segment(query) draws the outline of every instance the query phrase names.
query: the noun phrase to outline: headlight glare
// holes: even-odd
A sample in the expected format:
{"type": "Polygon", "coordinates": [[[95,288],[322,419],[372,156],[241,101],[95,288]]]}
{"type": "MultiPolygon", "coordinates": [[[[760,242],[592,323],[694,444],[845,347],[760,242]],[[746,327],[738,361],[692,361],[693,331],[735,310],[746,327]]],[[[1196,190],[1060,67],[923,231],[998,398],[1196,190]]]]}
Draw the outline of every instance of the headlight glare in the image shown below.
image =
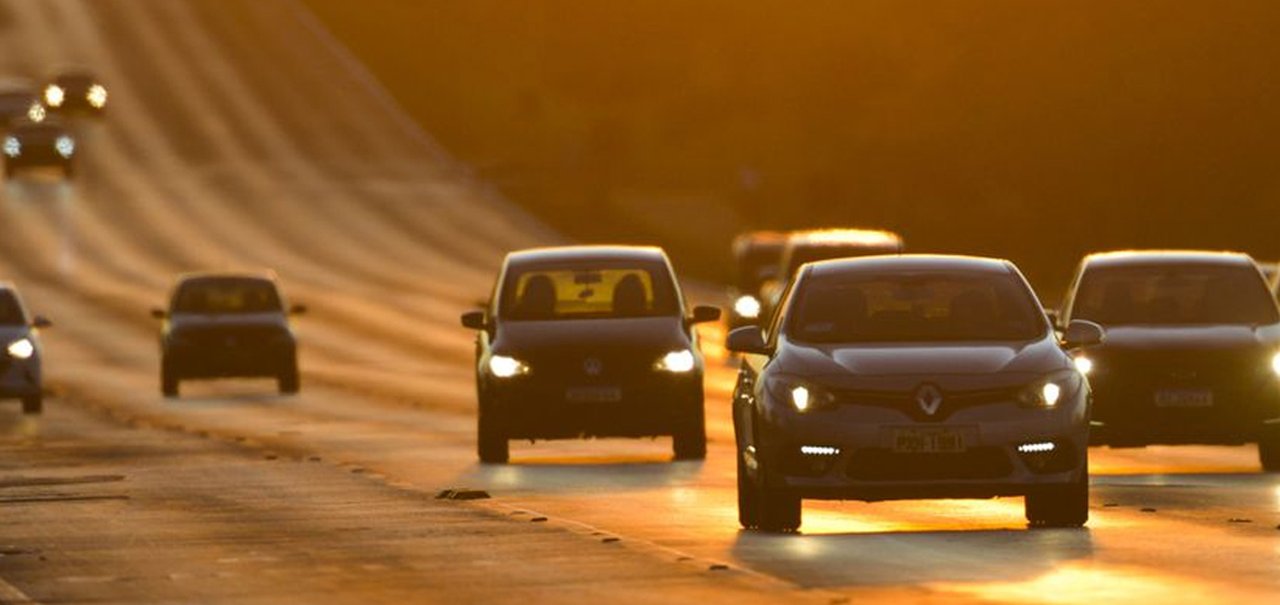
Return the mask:
{"type": "Polygon", "coordinates": [[[1019,403],[1025,407],[1052,409],[1056,407],[1059,402],[1075,393],[1084,383],[1082,374],[1078,369],[1074,369],[1055,373],[1032,384],[1023,390],[1019,397],[1019,403]]]}
{"type": "Polygon", "coordinates": [[[686,349],[684,350],[672,351],[663,356],[656,364],[656,368],[660,370],[675,373],[686,373],[692,371],[696,365],[696,359],[692,351],[686,349]]]}
{"type": "Polygon", "coordinates": [[[100,109],[105,106],[108,98],[108,94],[106,88],[100,84],[93,84],[88,90],[86,94],[86,99],[92,107],[100,109]]]}
{"type": "MultiPolygon", "coordinates": [[[[1073,362],[1077,370],[1083,375],[1088,375],[1093,371],[1094,363],[1091,359],[1085,356],[1080,356],[1075,358],[1073,362]]],[[[1277,360],[1273,360],[1273,367],[1276,367],[1277,360]]]]}
{"type": "Polygon", "coordinates": [[[55,142],[55,150],[64,158],[69,158],[74,154],[76,146],[74,139],[67,135],[62,135],[57,138],[55,142]]]}
{"type": "Polygon", "coordinates": [[[60,107],[63,103],[65,99],[65,91],[60,85],[52,84],[47,86],[44,92],[44,99],[46,104],[51,107],[60,107]]]}
{"type": "Polygon", "coordinates": [[[783,402],[798,412],[805,413],[829,408],[834,405],[836,399],[833,394],[821,387],[802,379],[784,376],[768,378],[766,383],[775,401],[783,402]]]}
{"type": "Polygon", "coordinates": [[[757,319],[762,311],[762,307],[760,301],[753,296],[749,295],[743,295],[736,299],[733,306],[735,313],[740,317],[747,319],[757,319]]]}
{"type": "Polygon", "coordinates": [[[22,145],[20,140],[13,136],[6,136],[3,145],[3,151],[6,156],[11,158],[15,158],[21,155],[22,149],[22,145]]]}
{"type": "Polygon", "coordinates": [[[29,120],[36,123],[42,122],[47,116],[47,112],[44,106],[38,102],[33,102],[29,107],[26,115],[29,120]]]}
{"type": "Polygon", "coordinates": [[[1280,353],[1276,353],[1271,359],[1271,367],[1274,373],[1280,376],[1280,353]]]}
{"type": "Polygon", "coordinates": [[[23,338],[9,344],[7,348],[8,354],[14,358],[23,360],[28,359],[34,354],[35,350],[34,344],[27,338],[23,338]]]}
{"type": "Polygon", "coordinates": [[[501,355],[494,355],[490,357],[488,364],[489,371],[497,378],[510,378],[526,374],[530,371],[527,364],[513,357],[501,355]]]}
{"type": "Polygon", "coordinates": [[[795,386],[790,392],[793,404],[798,411],[803,412],[807,411],[811,404],[812,394],[808,388],[804,386],[795,386]]]}

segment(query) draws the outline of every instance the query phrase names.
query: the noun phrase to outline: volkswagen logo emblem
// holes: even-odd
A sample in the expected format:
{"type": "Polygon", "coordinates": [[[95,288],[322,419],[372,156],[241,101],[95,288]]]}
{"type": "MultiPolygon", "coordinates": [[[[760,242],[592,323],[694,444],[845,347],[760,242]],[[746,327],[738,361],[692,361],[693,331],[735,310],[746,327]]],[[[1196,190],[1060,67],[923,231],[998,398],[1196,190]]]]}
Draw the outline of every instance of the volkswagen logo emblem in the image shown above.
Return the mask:
{"type": "Polygon", "coordinates": [[[936,414],[943,402],[943,395],[939,388],[931,384],[924,384],[917,389],[915,395],[915,400],[926,415],[932,416],[936,414]]]}
{"type": "Polygon", "coordinates": [[[594,357],[590,357],[585,360],[583,364],[583,371],[589,376],[599,376],[603,370],[603,364],[601,360],[594,357]]]}

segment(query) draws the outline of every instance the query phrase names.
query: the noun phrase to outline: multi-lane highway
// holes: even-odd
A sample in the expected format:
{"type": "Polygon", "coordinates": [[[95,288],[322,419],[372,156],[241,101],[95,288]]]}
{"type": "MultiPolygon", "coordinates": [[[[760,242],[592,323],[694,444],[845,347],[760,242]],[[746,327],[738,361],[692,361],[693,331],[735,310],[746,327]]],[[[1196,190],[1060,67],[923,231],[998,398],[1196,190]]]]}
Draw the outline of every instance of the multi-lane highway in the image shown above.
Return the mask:
{"type": "Polygon", "coordinates": [[[0,407],[0,602],[691,602],[847,602],[876,597],[925,602],[1272,602],[1280,593],[1280,477],[1260,474],[1253,446],[1093,450],[1092,522],[1083,530],[1027,530],[1020,500],[808,504],[800,535],[767,535],[738,530],[727,396],[734,372],[710,333],[707,461],[671,463],[669,440],[512,444],[512,465],[480,466],[475,459],[471,334],[457,325],[457,315],[485,295],[505,250],[562,241],[537,221],[469,176],[396,108],[384,91],[292,0],[8,0],[0,4],[0,72],[38,76],[63,63],[91,65],[112,88],[105,119],[80,124],[83,154],[75,182],[40,176],[5,182],[0,193],[0,278],[15,281],[33,309],[57,323],[45,333],[46,414],[24,418],[16,401],[0,407]],[[160,397],[155,321],[148,317],[180,270],[274,267],[292,298],[312,309],[299,323],[303,385],[299,397],[276,397],[272,382],[191,383],[177,401],[160,397]],[[436,501],[436,491],[453,487],[487,489],[491,500],[436,501]]]}

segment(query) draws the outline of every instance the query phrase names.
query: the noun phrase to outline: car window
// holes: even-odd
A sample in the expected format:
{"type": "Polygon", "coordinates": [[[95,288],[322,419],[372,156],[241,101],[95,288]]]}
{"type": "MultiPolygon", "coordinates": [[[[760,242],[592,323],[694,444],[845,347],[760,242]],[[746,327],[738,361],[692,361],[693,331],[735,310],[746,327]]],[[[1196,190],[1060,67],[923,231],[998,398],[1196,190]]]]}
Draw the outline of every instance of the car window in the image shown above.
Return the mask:
{"type": "Polygon", "coordinates": [[[782,249],[781,244],[753,244],[747,246],[738,256],[735,268],[736,275],[735,282],[739,290],[743,292],[757,292],[764,282],[775,275],[781,257],[782,249]]]}
{"type": "Polygon", "coordinates": [[[1275,302],[1258,270],[1251,266],[1201,263],[1197,264],[1159,264],[1098,267],[1088,268],[1081,278],[1073,306],[1073,317],[1108,325],[1248,324],[1256,325],[1280,322],[1275,302]]]}
{"type": "Polygon", "coordinates": [[[785,278],[793,277],[800,267],[804,264],[817,261],[885,254],[890,254],[896,252],[897,248],[860,245],[844,245],[823,244],[819,245],[800,245],[793,248],[787,262],[785,278]]]}
{"type": "Polygon", "coordinates": [[[1038,338],[1047,331],[1047,323],[1036,300],[1023,281],[1014,276],[982,273],[963,274],[938,272],[891,275],[832,275],[811,277],[798,287],[787,322],[786,333],[792,340],[817,343],[864,342],[1023,341],[1038,338]]]}
{"type": "Polygon", "coordinates": [[[0,325],[7,326],[25,325],[27,322],[24,314],[15,294],[9,290],[0,290],[0,325]]]}
{"type": "Polygon", "coordinates": [[[217,279],[189,281],[181,285],[174,298],[172,311],[178,313],[193,313],[222,314],[276,312],[282,311],[282,305],[274,284],[268,281],[255,279],[217,279]]]}
{"type": "Polygon", "coordinates": [[[503,318],[517,320],[536,320],[639,317],[680,314],[674,288],[665,265],[655,264],[649,266],[641,265],[601,267],[587,265],[532,268],[508,272],[507,281],[503,288],[500,313],[503,318]]]}

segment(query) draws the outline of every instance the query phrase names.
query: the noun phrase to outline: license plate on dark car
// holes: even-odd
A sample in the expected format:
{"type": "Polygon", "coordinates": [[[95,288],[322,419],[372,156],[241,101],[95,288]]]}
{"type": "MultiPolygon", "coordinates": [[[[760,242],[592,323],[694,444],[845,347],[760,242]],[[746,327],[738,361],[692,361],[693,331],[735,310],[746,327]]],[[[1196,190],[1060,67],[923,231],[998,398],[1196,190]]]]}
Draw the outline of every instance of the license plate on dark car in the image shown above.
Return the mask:
{"type": "Polygon", "coordinates": [[[965,451],[965,442],[963,434],[957,431],[946,429],[899,429],[894,433],[893,444],[893,451],[897,453],[959,453],[965,451]]]}
{"type": "Polygon", "coordinates": [[[1166,389],[1155,392],[1155,403],[1156,407],[1183,408],[1213,407],[1213,391],[1205,389],[1166,389]]]}
{"type": "Polygon", "coordinates": [[[572,387],[566,390],[566,399],[571,402],[578,403],[611,403],[621,401],[622,397],[621,389],[617,387],[572,387]]]}

